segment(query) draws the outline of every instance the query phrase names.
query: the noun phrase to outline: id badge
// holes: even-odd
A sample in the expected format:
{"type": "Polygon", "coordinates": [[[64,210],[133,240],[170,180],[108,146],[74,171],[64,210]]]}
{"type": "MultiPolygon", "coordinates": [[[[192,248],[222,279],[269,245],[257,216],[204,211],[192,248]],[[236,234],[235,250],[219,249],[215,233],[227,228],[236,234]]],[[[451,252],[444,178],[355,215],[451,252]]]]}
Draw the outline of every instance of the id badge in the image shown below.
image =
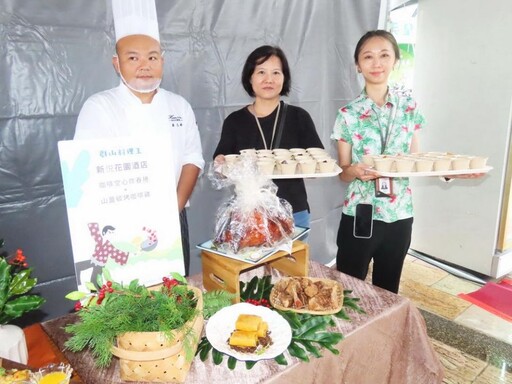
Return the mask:
{"type": "Polygon", "coordinates": [[[386,177],[381,177],[376,179],[375,180],[375,193],[376,197],[380,198],[385,197],[383,198],[388,198],[392,197],[393,193],[393,183],[392,178],[386,177]]]}
{"type": "Polygon", "coordinates": [[[356,205],[353,232],[353,236],[357,238],[363,238],[367,239],[372,237],[373,225],[373,204],[361,203],[356,205]]]}

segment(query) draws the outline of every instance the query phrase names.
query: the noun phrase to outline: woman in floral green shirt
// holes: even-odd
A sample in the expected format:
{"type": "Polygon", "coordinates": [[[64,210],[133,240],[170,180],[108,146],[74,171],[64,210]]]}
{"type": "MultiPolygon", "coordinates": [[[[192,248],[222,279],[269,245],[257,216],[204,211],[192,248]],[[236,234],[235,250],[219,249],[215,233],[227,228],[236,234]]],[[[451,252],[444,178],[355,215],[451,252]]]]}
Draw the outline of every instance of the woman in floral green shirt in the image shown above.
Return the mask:
{"type": "Polygon", "coordinates": [[[368,271],[369,263],[373,259],[373,284],[396,293],[398,290],[402,266],[410,244],[413,219],[412,197],[408,178],[383,179],[367,165],[362,163],[362,156],[366,154],[378,155],[383,154],[393,155],[417,152],[418,148],[417,132],[421,129],[424,123],[424,118],[417,110],[415,102],[408,94],[388,88],[388,78],[399,58],[399,48],[393,35],[386,31],[378,30],[366,33],[358,42],[354,55],[358,72],[362,74],[365,80],[365,88],[357,98],[339,110],[331,137],[338,142],[339,163],[343,171],[340,175],[342,181],[350,183],[345,197],[337,240],[337,270],[364,280],[368,271]],[[373,208],[372,232],[360,237],[354,234],[354,218],[358,203],[373,208]],[[376,190],[377,182],[381,187],[383,194],[376,190]],[[392,188],[384,190],[384,186],[392,188]]]}

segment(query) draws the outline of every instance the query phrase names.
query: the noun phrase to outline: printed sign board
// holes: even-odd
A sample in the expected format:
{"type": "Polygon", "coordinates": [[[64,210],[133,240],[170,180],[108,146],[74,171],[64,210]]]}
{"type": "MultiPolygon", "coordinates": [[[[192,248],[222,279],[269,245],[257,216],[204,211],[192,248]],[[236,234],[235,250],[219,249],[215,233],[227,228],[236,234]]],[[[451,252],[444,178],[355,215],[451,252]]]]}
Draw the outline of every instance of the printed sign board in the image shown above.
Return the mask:
{"type": "Polygon", "coordinates": [[[148,140],[120,138],[106,140],[62,141],[58,143],[75,267],[79,289],[85,289],[85,283],[89,281],[96,282],[96,277],[106,267],[115,281],[126,284],[135,279],[148,286],[160,283],[163,277],[172,272],[184,273],[183,255],[170,137],[148,140]]]}

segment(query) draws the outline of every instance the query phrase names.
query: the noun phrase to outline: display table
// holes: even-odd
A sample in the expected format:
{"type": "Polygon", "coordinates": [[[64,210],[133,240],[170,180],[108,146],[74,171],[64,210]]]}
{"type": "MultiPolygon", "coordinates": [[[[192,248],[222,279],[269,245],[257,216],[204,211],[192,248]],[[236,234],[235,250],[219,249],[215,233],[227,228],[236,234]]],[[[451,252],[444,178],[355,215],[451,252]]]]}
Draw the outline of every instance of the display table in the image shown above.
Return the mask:
{"type": "Polygon", "coordinates": [[[277,252],[257,264],[248,263],[219,255],[213,252],[203,250],[201,253],[203,277],[203,285],[206,291],[222,289],[235,294],[235,299],[232,301],[236,303],[240,302],[240,275],[243,273],[265,265],[278,270],[283,273],[290,276],[308,276],[309,258],[309,245],[298,240],[293,242],[291,254],[283,251],[277,252]]]}
{"type": "MultiPolygon", "coordinates": [[[[418,309],[407,299],[373,286],[315,262],[310,262],[310,276],[334,279],[339,280],[345,288],[353,290],[353,296],[361,298],[360,305],[367,314],[360,314],[346,309],[352,321],[335,319],[336,331],[340,332],[346,337],[338,345],[341,354],[335,355],[325,349],[322,359],[312,357],[309,363],[303,362],[285,353],[288,365],[283,367],[272,360],[259,361],[251,370],[247,370],[244,364],[238,363],[233,371],[227,368],[227,358],[218,366],[213,364],[211,357],[205,362],[195,358],[186,382],[191,383],[227,384],[260,383],[373,383],[394,383],[434,384],[442,382],[443,370],[427,336],[425,323],[418,309]]],[[[85,384],[109,383],[120,383],[117,361],[104,371],[95,368],[90,352],[75,353],[63,352],[85,384]]],[[[68,336],[61,328],[67,324],[76,320],[76,315],[72,314],[42,323],[42,327],[60,350],[64,350],[64,343],[68,336]]],[[[264,270],[260,268],[241,275],[241,280],[247,280],[254,275],[263,274],[264,270]]],[[[191,284],[202,287],[202,275],[195,275],[188,280],[191,284]]],[[[280,278],[280,271],[272,269],[273,280],[280,278]]]]}

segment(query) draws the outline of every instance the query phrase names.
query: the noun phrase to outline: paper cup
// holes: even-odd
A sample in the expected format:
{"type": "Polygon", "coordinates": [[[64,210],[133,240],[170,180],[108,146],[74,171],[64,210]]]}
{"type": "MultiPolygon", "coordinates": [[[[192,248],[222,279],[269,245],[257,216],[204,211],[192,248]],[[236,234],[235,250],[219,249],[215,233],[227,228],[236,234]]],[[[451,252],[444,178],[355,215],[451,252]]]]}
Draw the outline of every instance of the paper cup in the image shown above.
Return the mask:
{"type": "Polygon", "coordinates": [[[326,159],[322,160],[317,162],[317,163],[320,173],[329,173],[334,171],[335,163],[334,159],[326,159]]]}
{"type": "Polygon", "coordinates": [[[325,160],[329,160],[332,159],[328,154],[324,153],[319,153],[317,154],[313,154],[312,156],[317,162],[325,160]]]}
{"type": "Polygon", "coordinates": [[[278,165],[279,169],[280,169],[282,174],[286,175],[295,174],[296,172],[297,165],[297,161],[293,160],[282,160],[278,165]]]}
{"type": "Polygon", "coordinates": [[[287,160],[293,160],[293,158],[285,155],[277,155],[279,156],[274,156],[275,161],[278,163],[280,163],[287,160]]]}
{"type": "Polygon", "coordinates": [[[433,169],[434,164],[434,160],[431,158],[420,158],[415,161],[415,167],[417,172],[431,172],[433,169]]]}
{"type": "Polygon", "coordinates": [[[252,148],[250,149],[246,149],[240,150],[240,154],[245,155],[256,155],[257,152],[256,149],[252,148]]]}
{"type": "Polygon", "coordinates": [[[275,162],[273,161],[262,161],[260,160],[256,163],[260,173],[267,175],[269,175],[273,174],[275,166],[275,162]]]}
{"type": "Polygon", "coordinates": [[[470,168],[473,169],[481,169],[485,167],[486,167],[488,158],[486,157],[476,156],[470,159],[470,168]]]}
{"type": "Polygon", "coordinates": [[[309,152],[314,152],[325,151],[325,149],[320,147],[310,147],[306,148],[306,151],[309,152]]]}
{"type": "Polygon", "coordinates": [[[456,157],[452,159],[451,164],[453,170],[466,170],[470,168],[470,158],[466,157],[456,157]]]}
{"type": "Polygon", "coordinates": [[[298,161],[305,159],[312,159],[312,156],[306,152],[299,152],[301,153],[297,153],[293,154],[293,158],[298,161]]]}
{"type": "Polygon", "coordinates": [[[445,152],[436,152],[430,151],[426,153],[425,152],[425,156],[430,157],[442,157],[447,155],[447,153],[445,152]]]}
{"type": "Polygon", "coordinates": [[[374,155],[363,155],[362,158],[362,162],[367,165],[373,167],[374,165],[374,155]]]}
{"type": "Polygon", "coordinates": [[[400,173],[406,173],[413,172],[415,164],[415,161],[411,159],[407,158],[403,158],[401,159],[396,159],[395,161],[396,171],[400,173]]]}
{"type": "Polygon", "coordinates": [[[272,153],[275,155],[285,155],[290,156],[292,155],[290,151],[288,149],[282,148],[276,148],[272,150],[272,153]]]}
{"type": "Polygon", "coordinates": [[[434,159],[434,171],[445,171],[450,170],[451,166],[451,159],[447,157],[438,157],[434,159]]]}
{"type": "Polygon", "coordinates": [[[314,154],[323,153],[327,154],[326,150],[322,148],[316,147],[309,147],[311,148],[307,148],[306,151],[311,154],[314,154]]]}
{"type": "Polygon", "coordinates": [[[273,154],[272,150],[266,149],[261,149],[256,151],[257,155],[260,156],[266,155],[273,156],[273,154]]]}
{"type": "Polygon", "coordinates": [[[231,164],[235,163],[239,159],[240,155],[236,154],[229,154],[224,156],[226,163],[231,164]]]}
{"type": "Polygon", "coordinates": [[[373,159],[374,163],[374,166],[375,170],[383,172],[390,172],[393,164],[393,159],[389,158],[385,158],[379,157],[380,158],[375,158],[373,159]]]}
{"type": "Polygon", "coordinates": [[[293,158],[293,154],[291,152],[287,151],[288,152],[283,152],[275,153],[274,156],[275,159],[291,159],[293,158]]]}
{"type": "Polygon", "coordinates": [[[317,162],[316,161],[312,159],[313,160],[304,160],[299,162],[299,165],[300,173],[305,174],[314,174],[316,171],[317,162]]]}
{"type": "Polygon", "coordinates": [[[288,150],[294,154],[299,153],[306,153],[306,149],[302,148],[291,148],[292,149],[288,150]]]}

